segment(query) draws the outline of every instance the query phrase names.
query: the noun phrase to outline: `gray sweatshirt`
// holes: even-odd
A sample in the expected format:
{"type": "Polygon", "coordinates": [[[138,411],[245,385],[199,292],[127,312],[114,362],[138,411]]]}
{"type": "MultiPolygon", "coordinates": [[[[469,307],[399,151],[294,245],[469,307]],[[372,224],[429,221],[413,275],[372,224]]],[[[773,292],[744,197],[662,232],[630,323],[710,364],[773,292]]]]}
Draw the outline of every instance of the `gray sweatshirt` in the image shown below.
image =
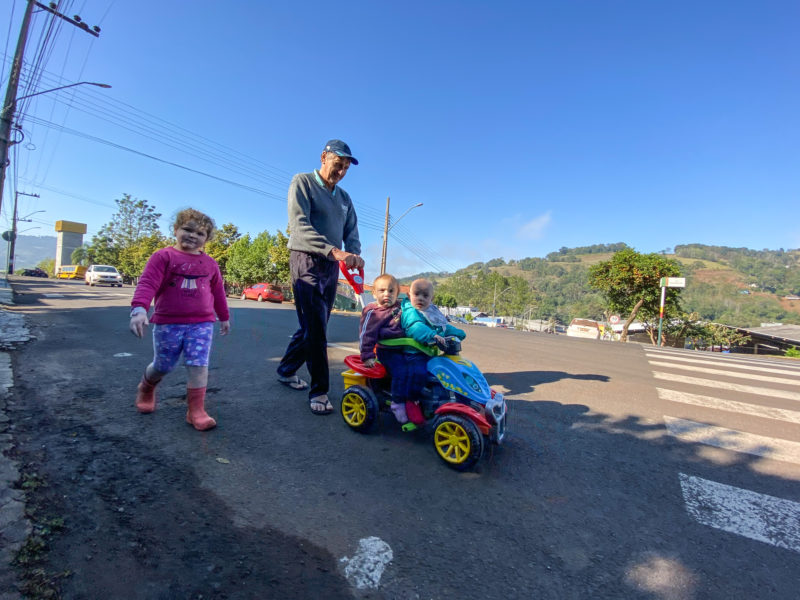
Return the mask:
{"type": "Polygon", "coordinates": [[[333,248],[342,249],[343,242],[345,251],[359,255],[361,251],[356,214],[350,196],[337,185],[333,191],[328,190],[316,172],[295,174],[291,182],[288,194],[289,239],[288,249],[320,255],[327,257],[333,248]]]}

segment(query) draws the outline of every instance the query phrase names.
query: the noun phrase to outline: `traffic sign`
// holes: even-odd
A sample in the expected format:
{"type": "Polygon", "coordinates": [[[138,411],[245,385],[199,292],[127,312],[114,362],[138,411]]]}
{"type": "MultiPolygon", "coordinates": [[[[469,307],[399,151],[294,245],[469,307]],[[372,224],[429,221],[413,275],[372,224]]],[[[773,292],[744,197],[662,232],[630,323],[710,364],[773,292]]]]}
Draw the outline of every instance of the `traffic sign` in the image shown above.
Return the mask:
{"type": "Polygon", "coordinates": [[[620,319],[621,318],[617,315],[613,315],[609,317],[609,321],[611,324],[615,324],[619,323],[620,319]]]}
{"type": "Polygon", "coordinates": [[[685,278],[681,277],[663,277],[660,281],[660,287],[682,288],[686,288],[686,282],[685,278]]]}

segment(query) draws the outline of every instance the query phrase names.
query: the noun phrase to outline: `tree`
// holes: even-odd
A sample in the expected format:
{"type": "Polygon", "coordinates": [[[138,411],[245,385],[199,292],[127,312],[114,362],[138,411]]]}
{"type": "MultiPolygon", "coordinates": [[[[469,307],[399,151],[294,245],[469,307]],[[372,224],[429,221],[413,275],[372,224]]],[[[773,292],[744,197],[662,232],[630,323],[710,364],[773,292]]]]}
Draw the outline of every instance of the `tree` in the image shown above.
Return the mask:
{"type": "Polygon", "coordinates": [[[272,243],[269,249],[269,253],[268,280],[276,283],[289,283],[291,279],[289,260],[290,252],[288,248],[288,237],[279,230],[272,239],[272,243]]]}
{"type": "Polygon", "coordinates": [[[710,342],[713,347],[718,345],[722,349],[725,347],[729,348],[745,344],[751,341],[751,336],[738,332],[735,328],[716,323],[710,323],[705,326],[705,339],[710,342]]]}
{"type": "MultiPolygon", "coordinates": [[[[622,327],[621,341],[627,341],[628,328],[642,309],[646,315],[657,314],[659,310],[661,290],[660,281],[662,277],[680,276],[680,264],[674,260],[665,258],[657,253],[641,254],[632,249],[628,248],[616,253],[610,260],[598,263],[589,268],[589,285],[603,293],[611,310],[629,315],[622,327]]],[[[674,315],[679,308],[678,292],[673,288],[668,288],[666,296],[666,304],[674,315]]]]}
{"type": "Polygon", "coordinates": [[[455,297],[447,293],[438,293],[434,295],[433,303],[437,306],[449,308],[456,308],[458,304],[455,297]]]}
{"type": "Polygon", "coordinates": [[[216,231],[214,237],[206,245],[205,252],[217,262],[224,277],[227,273],[227,267],[228,253],[230,248],[234,242],[242,237],[237,228],[232,222],[224,225],[216,231]]]}
{"type": "Polygon", "coordinates": [[[117,265],[119,257],[120,249],[114,246],[110,237],[99,233],[94,235],[90,244],[87,250],[87,259],[90,264],[98,264],[117,265]]]}
{"type": "Polygon", "coordinates": [[[47,273],[49,277],[54,277],[55,273],[55,258],[48,258],[39,262],[36,267],[41,269],[47,273]]]}
{"type": "Polygon", "coordinates": [[[114,200],[118,208],[116,213],[112,216],[112,220],[101,228],[98,235],[108,237],[112,246],[120,249],[134,244],[141,238],[159,234],[158,220],[162,215],[149,205],[147,200],[134,199],[128,194],[123,194],[123,198],[114,200]]]}
{"type": "Polygon", "coordinates": [[[111,220],[103,226],[93,238],[87,250],[87,260],[93,264],[106,264],[118,266],[123,275],[132,278],[137,276],[142,272],[134,267],[137,261],[131,259],[131,255],[136,253],[135,248],[143,238],[164,240],[157,222],[161,215],[144,200],[134,199],[128,194],[123,194],[123,198],[114,200],[118,207],[111,220]],[[125,266],[119,262],[124,256],[125,266]]]}
{"type": "Polygon", "coordinates": [[[150,256],[156,251],[171,244],[160,232],[152,235],[140,238],[136,243],[127,246],[121,249],[118,255],[118,260],[117,265],[120,272],[132,278],[138,278],[141,274],[150,256]]]}
{"type": "Polygon", "coordinates": [[[89,262],[88,246],[87,244],[83,244],[72,252],[70,257],[71,263],[75,265],[88,266],[89,262]]]}

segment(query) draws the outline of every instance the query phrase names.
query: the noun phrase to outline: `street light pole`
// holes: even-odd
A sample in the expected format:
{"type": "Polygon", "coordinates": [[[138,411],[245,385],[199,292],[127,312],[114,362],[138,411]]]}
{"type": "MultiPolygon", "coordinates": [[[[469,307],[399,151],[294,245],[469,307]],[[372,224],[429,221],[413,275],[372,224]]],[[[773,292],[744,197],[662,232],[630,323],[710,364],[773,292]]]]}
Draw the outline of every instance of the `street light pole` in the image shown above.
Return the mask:
{"type": "Polygon", "coordinates": [[[388,234],[391,229],[405,216],[412,210],[423,205],[421,202],[413,205],[410,207],[397,219],[390,226],[389,221],[390,213],[389,215],[390,198],[387,197],[385,221],[383,236],[383,240],[381,261],[380,274],[385,273],[386,265],[388,234]]]}

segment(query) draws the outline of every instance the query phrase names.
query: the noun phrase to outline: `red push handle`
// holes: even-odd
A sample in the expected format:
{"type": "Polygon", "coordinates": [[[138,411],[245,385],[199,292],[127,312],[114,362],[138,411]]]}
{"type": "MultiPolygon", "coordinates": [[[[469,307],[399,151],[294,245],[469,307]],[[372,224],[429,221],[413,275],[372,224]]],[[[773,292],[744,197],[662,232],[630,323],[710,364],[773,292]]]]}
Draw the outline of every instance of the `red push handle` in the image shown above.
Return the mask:
{"type": "Polygon", "coordinates": [[[340,261],[340,268],[345,278],[356,293],[360,295],[364,292],[364,273],[363,269],[348,268],[343,261],[340,261]]]}

